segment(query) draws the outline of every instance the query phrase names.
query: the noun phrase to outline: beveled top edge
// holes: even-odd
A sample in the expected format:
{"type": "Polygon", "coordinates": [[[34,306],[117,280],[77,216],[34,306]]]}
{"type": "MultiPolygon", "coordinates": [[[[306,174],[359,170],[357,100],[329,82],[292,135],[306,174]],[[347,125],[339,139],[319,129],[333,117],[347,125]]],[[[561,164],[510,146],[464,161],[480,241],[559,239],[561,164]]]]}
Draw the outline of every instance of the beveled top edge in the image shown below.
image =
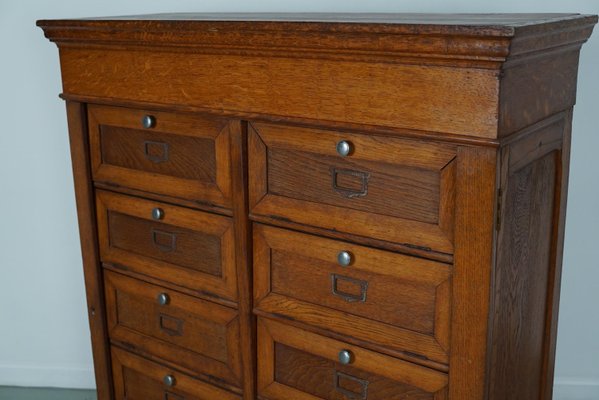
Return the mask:
{"type": "Polygon", "coordinates": [[[369,23],[443,25],[487,25],[518,26],[534,24],[572,17],[580,15],[573,13],[550,13],[536,14],[532,13],[516,14],[437,14],[415,13],[158,13],[154,14],[83,18],[81,20],[141,20],[206,21],[245,21],[268,22],[319,22],[342,23],[369,23]]]}
{"type": "Polygon", "coordinates": [[[394,13],[163,13],[155,14],[74,19],[40,20],[37,25],[43,27],[100,28],[107,26],[129,29],[152,27],[158,29],[162,27],[179,30],[192,30],[216,24],[240,28],[245,27],[260,30],[325,31],[412,34],[437,34],[512,37],[518,30],[549,24],[593,24],[597,22],[597,16],[571,13],[532,13],[510,14],[426,14],[408,13],[404,14],[394,13]]]}

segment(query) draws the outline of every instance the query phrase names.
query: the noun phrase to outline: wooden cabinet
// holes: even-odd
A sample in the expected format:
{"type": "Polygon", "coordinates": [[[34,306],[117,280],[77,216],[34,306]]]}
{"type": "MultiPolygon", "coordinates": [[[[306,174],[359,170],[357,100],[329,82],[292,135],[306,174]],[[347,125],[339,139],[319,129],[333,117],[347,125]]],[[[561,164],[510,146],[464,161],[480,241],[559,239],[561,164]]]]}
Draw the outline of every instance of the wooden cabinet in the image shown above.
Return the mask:
{"type": "Polygon", "coordinates": [[[598,17],[572,14],[472,15],[319,15],[169,14],[133,17],[38,21],[48,38],[59,46],[71,146],[98,400],[378,400],[551,400],[558,310],[572,118],[580,47],[591,33],[598,17]]]}

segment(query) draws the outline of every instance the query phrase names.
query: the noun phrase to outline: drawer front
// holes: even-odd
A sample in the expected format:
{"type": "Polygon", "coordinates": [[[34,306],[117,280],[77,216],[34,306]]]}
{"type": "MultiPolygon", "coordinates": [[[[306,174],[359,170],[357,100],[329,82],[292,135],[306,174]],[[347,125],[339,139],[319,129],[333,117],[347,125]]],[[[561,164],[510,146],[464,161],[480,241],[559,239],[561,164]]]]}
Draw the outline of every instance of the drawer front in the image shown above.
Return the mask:
{"type": "Polygon", "coordinates": [[[132,345],[136,349],[149,353],[187,369],[193,373],[217,378],[238,386],[240,369],[238,356],[239,330],[238,314],[236,310],[221,306],[106,270],[105,277],[105,286],[109,335],[112,340],[132,345]]]}
{"type": "Polygon", "coordinates": [[[212,400],[216,399],[223,400],[240,400],[241,397],[219,388],[210,385],[204,382],[127,352],[117,347],[112,347],[112,361],[116,400],[212,400]]]}
{"type": "Polygon", "coordinates": [[[339,333],[417,354],[438,362],[447,363],[450,328],[451,266],[440,263],[348,243],[263,225],[254,224],[254,283],[256,307],[264,312],[283,315],[339,333]]]}
{"type": "Polygon", "coordinates": [[[422,247],[445,253],[453,253],[453,213],[456,147],[403,139],[299,128],[280,125],[252,123],[249,130],[250,194],[251,212],[255,215],[279,217],[295,222],[392,242],[422,247]]]}
{"type": "Polygon", "coordinates": [[[88,109],[88,119],[90,138],[93,180],[129,187],[135,189],[183,198],[193,201],[220,207],[230,208],[230,177],[229,126],[226,120],[186,114],[181,114],[96,105],[90,105],[88,109]]]}
{"type": "Polygon", "coordinates": [[[344,400],[348,399],[373,400],[446,400],[448,379],[444,373],[416,365],[345,343],[266,319],[259,318],[258,327],[258,388],[260,395],[273,400],[286,400],[290,399],[305,400],[344,400]]]}
{"type": "Polygon", "coordinates": [[[123,195],[98,190],[96,199],[101,257],[103,262],[119,264],[130,270],[170,282],[200,292],[205,295],[233,300],[237,300],[237,292],[234,253],[232,220],[230,218],[123,195]]]}

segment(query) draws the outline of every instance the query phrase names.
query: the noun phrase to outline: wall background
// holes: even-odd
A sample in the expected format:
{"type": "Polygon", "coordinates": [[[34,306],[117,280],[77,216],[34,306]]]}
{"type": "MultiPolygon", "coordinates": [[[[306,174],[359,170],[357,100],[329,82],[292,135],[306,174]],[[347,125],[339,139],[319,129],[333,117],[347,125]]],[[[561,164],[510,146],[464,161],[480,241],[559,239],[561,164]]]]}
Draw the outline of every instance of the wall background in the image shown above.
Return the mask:
{"type": "MultiPolygon", "coordinates": [[[[0,188],[0,381],[0,385],[49,386],[87,388],[94,387],[91,355],[66,126],[64,103],[56,97],[61,90],[59,63],[56,47],[45,39],[35,24],[36,19],[66,18],[178,11],[251,11],[424,12],[562,12],[599,13],[599,2],[595,0],[508,0],[490,3],[473,0],[432,0],[417,2],[382,0],[304,0],[300,2],[273,0],[220,0],[163,2],[155,0],[105,0],[101,2],[66,0],[51,2],[40,0],[0,0],[0,188]]],[[[575,109],[570,183],[556,373],[555,400],[599,399],[599,313],[595,307],[599,302],[599,267],[595,250],[599,236],[599,159],[596,155],[599,139],[595,120],[599,107],[599,28],[583,48],[580,63],[577,105],[575,109]]]]}

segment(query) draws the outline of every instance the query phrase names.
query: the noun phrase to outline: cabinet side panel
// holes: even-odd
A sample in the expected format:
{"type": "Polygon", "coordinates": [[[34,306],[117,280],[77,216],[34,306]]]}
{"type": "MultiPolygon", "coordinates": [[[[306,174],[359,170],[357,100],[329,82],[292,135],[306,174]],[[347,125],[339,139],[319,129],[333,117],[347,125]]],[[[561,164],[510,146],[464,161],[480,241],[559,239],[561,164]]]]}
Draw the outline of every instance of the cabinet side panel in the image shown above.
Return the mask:
{"type": "Polygon", "coordinates": [[[570,156],[572,125],[572,110],[569,110],[565,118],[562,147],[559,155],[557,179],[557,185],[555,193],[556,204],[554,208],[555,216],[552,243],[552,253],[551,266],[552,270],[549,277],[548,294],[548,304],[546,324],[546,331],[543,378],[542,399],[551,400],[553,393],[556,347],[559,307],[561,284],[563,251],[568,189],[570,156]]]}
{"type": "Polygon", "coordinates": [[[570,109],[575,102],[580,47],[569,50],[517,61],[515,65],[505,64],[500,85],[499,120],[499,137],[505,136],[538,122],[556,113],[570,109]]]}
{"type": "Polygon", "coordinates": [[[103,282],[98,249],[93,189],[91,181],[91,170],[89,158],[86,113],[85,105],[77,102],[66,102],[67,114],[77,209],[88,310],[98,400],[109,400],[113,398],[113,394],[111,366],[105,310],[103,282]]]}
{"type": "Polygon", "coordinates": [[[563,117],[543,126],[503,148],[501,216],[494,284],[494,305],[489,384],[490,400],[501,399],[526,400],[549,399],[547,394],[543,395],[543,384],[548,353],[547,345],[551,331],[553,288],[556,271],[554,249],[556,244],[554,235],[558,227],[556,210],[559,206],[562,137],[567,117],[563,117]]]}

